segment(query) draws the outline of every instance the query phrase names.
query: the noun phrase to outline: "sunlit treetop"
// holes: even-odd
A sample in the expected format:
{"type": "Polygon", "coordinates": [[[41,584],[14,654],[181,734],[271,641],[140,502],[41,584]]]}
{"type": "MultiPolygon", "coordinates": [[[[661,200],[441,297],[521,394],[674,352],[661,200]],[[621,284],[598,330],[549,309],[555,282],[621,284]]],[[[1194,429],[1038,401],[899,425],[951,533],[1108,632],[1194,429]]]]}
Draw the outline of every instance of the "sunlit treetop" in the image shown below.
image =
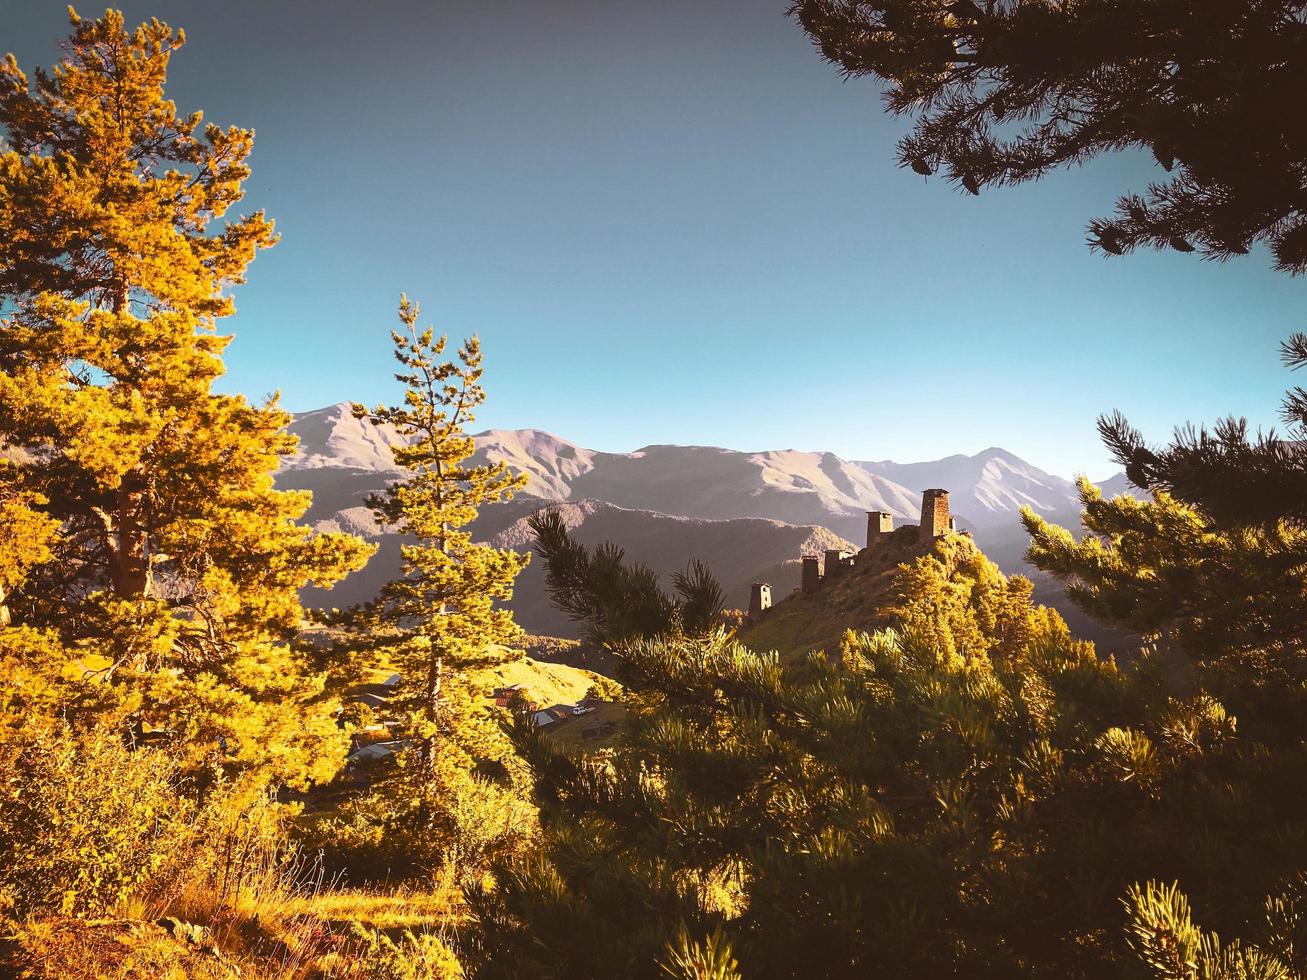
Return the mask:
{"type": "Polygon", "coordinates": [[[12,651],[15,635],[42,637],[24,650],[22,669],[57,661],[65,650],[91,650],[108,661],[106,683],[120,696],[123,731],[168,730],[189,771],[214,764],[300,784],[334,774],[346,744],[317,678],[307,674],[290,645],[305,617],[299,594],[308,583],[328,587],[364,564],[374,548],[348,533],[314,531],[298,522],[310,505],[310,493],[277,489],[274,474],[296,444],[275,397],[260,405],[213,390],[229,338],[215,332],[217,319],[234,312],[228,289],[241,281],[257,250],[273,242],[272,224],[260,213],[235,217],[253,138],[250,130],[202,127],[199,114],[182,117],[164,95],[167,67],[183,36],[156,20],[127,31],[121,13],[111,10],[92,22],[71,13],[72,29],[58,64],[27,79],[10,56],[0,71],[0,440],[12,462],[0,469],[0,505],[25,538],[0,535],[0,579],[11,627],[4,639],[12,651]]]}
{"type": "Polygon", "coordinates": [[[82,19],[70,6],[72,33],[62,44],[62,59],[49,71],[37,68],[30,80],[10,54],[0,68],[0,122],[4,136],[0,165],[0,237],[6,244],[0,256],[0,295],[16,298],[51,291],[118,311],[133,302],[145,309],[188,309],[206,321],[232,313],[233,304],[224,287],[240,283],[256,251],[274,242],[273,224],[260,211],[234,220],[225,215],[241,199],[253,131],[202,123],[201,112],[183,116],[163,94],[170,58],[185,42],[184,34],[155,18],[128,33],[120,11],[108,10],[99,20],[82,19]]]}

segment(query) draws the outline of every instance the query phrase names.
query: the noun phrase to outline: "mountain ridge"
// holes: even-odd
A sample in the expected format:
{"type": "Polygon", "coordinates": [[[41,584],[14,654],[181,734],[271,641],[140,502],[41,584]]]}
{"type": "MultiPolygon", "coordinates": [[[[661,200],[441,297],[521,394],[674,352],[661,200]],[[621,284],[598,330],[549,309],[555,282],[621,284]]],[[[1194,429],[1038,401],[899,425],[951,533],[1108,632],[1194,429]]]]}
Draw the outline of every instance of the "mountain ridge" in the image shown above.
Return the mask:
{"type": "MultiPolygon", "coordinates": [[[[587,449],[551,432],[535,429],[490,429],[475,434],[472,465],[502,463],[527,476],[527,484],[511,502],[485,507],[472,529],[477,540],[525,551],[531,546],[524,520],[545,504],[563,509],[578,539],[589,546],[609,539],[664,576],[683,568],[692,557],[704,558],[722,583],[730,605],[746,605],[750,581],[770,581],[779,597],[798,584],[800,554],[839,548],[858,549],[865,541],[868,510],[889,512],[897,525],[918,523],[922,490],[936,486],[949,490],[953,514],[1001,568],[1035,578],[1039,600],[1067,607],[1056,583],[1024,564],[1025,537],[1017,510],[1025,504],[1067,527],[1079,528],[1080,503],[1073,481],[1043,471],[1001,447],[914,463],[846,460],[832,452],[787,449],[750,452],[711,446],[648,445],[626,454],[587,449]]],[[[372,597],[380,584],[398,573],[400,536],[378,525],[366,501],[402,475],[390,454],[399,434],[354,417],[350,404],[341,403],[295,416],[287,429],[300,438],[299,450],[285,461],[277,477],[280,487],[312,490],[315,499],[304,520],[315,528],[352,531],[379,544],[380,551],[368,567],[331,592],[309,592],[311,603],[344,605],[372,597]]],[[[575,631],[548,602],[538,562],[521,577],[512,606],[521,623],[534,632],[572,635],[575,631]]],[[[1122,474],[1104,482],[1105,492],[1130,489],[1122,474]]]]}
{"type": "MultiPolygon", "coordinates": [[[[625,453],[587,449],[545,429],[498,429],[476,432],[474,463],[503,462],[529,478],[523,493],[545,500],[604,499],[623,507],[712,519],[757,516],[802,523],[831,518],[842,525],[833,529],[847,537],[859,532],[846,518],[862,521],[862,512],[882,509],[902,521],[916,520],[921,491],[934,486],[950,489],[954,511],[971,528],[1005,522],[1024,504],[1049,515],[1079,506],[1073,481],[1034,466],[1002,447],[992,446],[973,454],[956,453],[936,460],[902,463],[892,460],[847,460],[833,452],[784,449],[749,451],[702,445],[650,444],[625,453]]],[[[388,449],[400,440],[395,432],[354,417],[347,402],[296,415],[288,429],[300,438],[300,449],[283,464],[283,470],[340,467],[390,474],[398,473],[388,449]]]]}

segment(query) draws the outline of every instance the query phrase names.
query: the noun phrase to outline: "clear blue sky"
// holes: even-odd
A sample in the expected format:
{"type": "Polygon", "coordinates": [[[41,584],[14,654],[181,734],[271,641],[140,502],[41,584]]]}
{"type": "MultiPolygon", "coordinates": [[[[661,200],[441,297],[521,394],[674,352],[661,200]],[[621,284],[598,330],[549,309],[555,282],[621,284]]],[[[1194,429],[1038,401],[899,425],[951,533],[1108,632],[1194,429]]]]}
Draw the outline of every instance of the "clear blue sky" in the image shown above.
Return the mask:
{"type": "MultiPolygon", "coordinates": [[[[351,398],[371,402],[393,397],[387,335],[401,289],[418,299],[439,330],[482,335],[490,397],[477,427],[543,427],[592,448],[627,451],[652,442],[833,450],[846,458],[916,460],[1000,445],[1054,472],[1112,471],[1093,429],[1097,413],[1119,407],[1156,440],[1185,420],[1208,421],[1231,411],[1270,425],[1289,377],[1278,364],[1276,342],[1303,323],[1307,283],[1274,273],[1263,252],[1221,266],[1178,254],[1145,254],[1107,261],[1084,248],[1085,225],[1128,189],[1142,189],[1156,171],[1143,157],[1117,156],[1027,187],[968,196],[894,167],[894,144],[905,124],[883,115],[874,83],[846,83],[784,15],[786,0],[432,0],[417,2],[131,0],[128,17],[158,16],[188,30],[189,44],[174,60],[169,93],[183,109],[258,130],[247,206],[266,208],[284,240],[258,258],[238,298],[226,386],[258,397],[277,388],[293,411],[351,398]]],[[[67,28],[62,1],[4,0],[0,48],[13,50],[24,68],[50,63],[67,28]]]]}

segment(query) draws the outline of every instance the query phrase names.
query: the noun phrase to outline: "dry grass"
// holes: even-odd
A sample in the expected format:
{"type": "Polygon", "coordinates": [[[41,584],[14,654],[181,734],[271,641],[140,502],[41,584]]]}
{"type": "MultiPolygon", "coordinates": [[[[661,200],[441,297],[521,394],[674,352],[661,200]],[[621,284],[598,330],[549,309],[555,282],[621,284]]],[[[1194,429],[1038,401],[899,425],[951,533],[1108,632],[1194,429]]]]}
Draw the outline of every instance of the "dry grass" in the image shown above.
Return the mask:
{"type": "Polygon", "coordinates": [[[90,921],[73,918],[57,918],[28,923],[21,936],[19,955],[9,962],[0,959],[0,974],[51,980],[263,980],[366,980],[368,967],[358,959],[364,943],[359,928],[386,934],[399,941],[408,933],[449,938],[469,920],[452,877],[425,890],[407,886],[391,890],[317,889],[275,893],[251,889],[236,904],[204,910],[196,904],[197,895],[188,896],[190,918],[160,919],[125,917],[90,921]]]}
{"type": "Polygon", "coordinates": [[[457,889],[450,879],[430,890],[402,886],[393,890],[367,889],[340,889],[303,897],[289,904],[288,909],[295,917],[316,922],[330,928],[346,927],[356,924],[388,932],[397,930],[432,931],[458,927],[467,922],[467,913],[457,889]]]}
{"type": "MultiPolygon", "coordinates": [[[[176,939],[163,927],[153,922],[127,919],[84,920],[72,918],[58,918],[30,924],[22,938],[22,959],[10,965],[15,971],[11,975],[53,980],[225,980],[237,977],[259,977],[215,952],[176,939]]],[[[0,960],[0,973],[7,968],[0,960]]]]}
{"type": "MultiPolygon", "coordinates": [[[[290,847],[272,803],[268,808],[230,813],[192,829],[193,842],[169,866],[176,869],[109,912],[113,917],[93,920],[53,915],[25,922],[5,948],[0,944],[0,975],[53,980],[234,980],[374,980],[379,956],[424,957],[438,938],[448,946],[470,919],[451,867],[430,883],[351,889],[325,875],[321,862],[290,847]]],[[[575,702],[585,695],[598,677],[575,667],[523,659],[491,669],[483,679],[488,686],[523,684],[532,698],[544,703],[575,702]]],[[[597,718],[598,712],[565,722],[579,743],[581,728],[597,718]]],[[[392,671],[380,663],[364,675],[364,682],[379,683],[392,671]]]]}
{"type": "Polygon", "coordinates": [[[27,921],[12,940],[7,958],[0,949],[0,975],[69,980],[104,977],[110,980],[232,980],[369,980],[380,934],[401,945],[390,952],[404,956],[409,934],[447,940],[467,918],[452,869],[422,889],[411,884],[392,889],[346,889],[326,877],[321,862],[290,846],[275,825],[254,820],[238,821],[211,846],[218,863],[199,866],[151,894],[141,894],[116,909],[117,917],[91,920],[59,916],[27,921]]]}

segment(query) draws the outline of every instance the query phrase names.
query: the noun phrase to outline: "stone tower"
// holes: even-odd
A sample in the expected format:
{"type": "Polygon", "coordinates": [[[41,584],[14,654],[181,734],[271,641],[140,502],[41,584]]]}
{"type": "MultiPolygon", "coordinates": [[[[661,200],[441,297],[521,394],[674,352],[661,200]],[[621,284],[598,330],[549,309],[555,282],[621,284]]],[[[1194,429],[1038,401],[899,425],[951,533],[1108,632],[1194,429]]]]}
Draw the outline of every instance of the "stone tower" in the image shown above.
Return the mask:
{"type": "Polygon", "coordinates": [[[866,545],[867,549],[873,549],[883,540],[893,532],[893,515],[886,512],[868,512],[867,537],[866,545]]]}
{"type": "Polygon", "coordinates": [[[923,492],[920,531],[923,541],[942,536],[950,529],[949,495],[946,489],[928,489],[923,492]]]}
{"type": "Polygon", "coordinates": [[[810,556],[804,555],[802,560],[801,591],[805,594],[813,594],[817,592],[821,581],[820,560],[819,556],[810,556]]]}
{"type": "Polygon", "coordinates": [[[766,583],[753,583],[751,589],[748,613],[750,620],[755,621],[761,617],[762,613],[771,607],[771,586],[766,583]]]}
{"type": "Polygon", "coordinates": [[[829,549],[824,552],[824,574],[826,579],[830,579],[839,575],[849,567],[846,563],[849,553],[841,549],[829,549]]]}

